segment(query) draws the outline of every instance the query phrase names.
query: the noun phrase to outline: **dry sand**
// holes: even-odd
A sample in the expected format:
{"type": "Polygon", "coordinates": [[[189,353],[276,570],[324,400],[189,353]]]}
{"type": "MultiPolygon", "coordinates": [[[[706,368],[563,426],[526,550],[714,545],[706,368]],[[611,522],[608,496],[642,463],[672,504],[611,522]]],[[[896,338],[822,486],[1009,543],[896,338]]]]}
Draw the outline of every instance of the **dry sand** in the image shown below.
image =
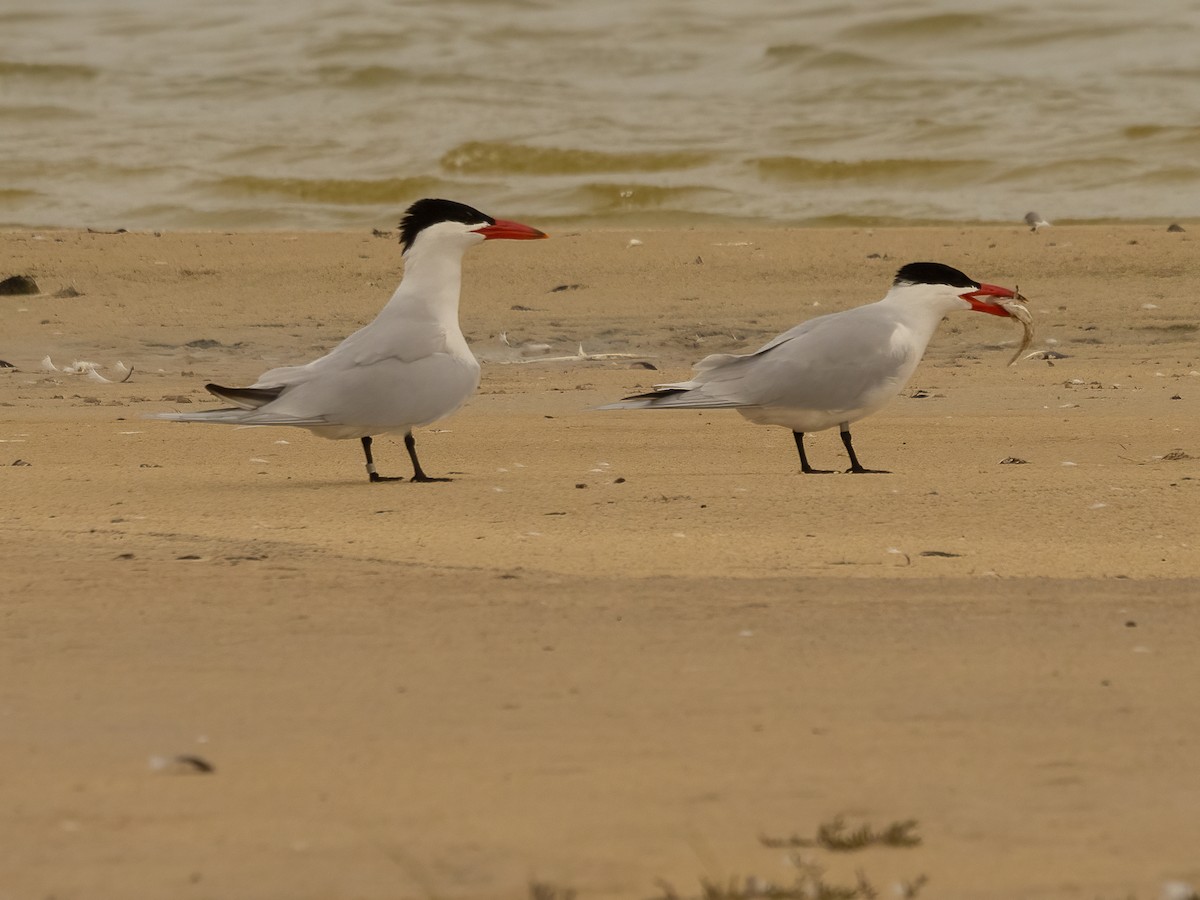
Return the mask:
{"type": "MultiPolygon", "coordinates": [[[[1200,273],[1193,234],[1131,224],[1107,227],[790,230],[582,231],[539,243],[489,243],[466,257],[463,327],[485,364],[481,392],[457,415],[417,434],[424,467],[451,484],[368,484],[356,442],[328,442],[303,432],[147,422],[143,413],[210,404],[203,382],[247,383],[268,366],[308,360],[375,315],[399,278],[396,242],[360,234],[0,234],[0,274],[34,274],[46,294],[0,298],[0,356],[18,367],[0,372],[3,584],[0,606],[0,898],[316,900],[320,898],[526,898],[534,880],[595,900],[701,893],[701,879],[797,880],[791,855],[758,839],[811,834],[840,814],[850,826],[917,820],[918,848],[800,849],[831,884],[852,885],[858,869],[888,897],[895,883],[928,875],[922,898],[1156,898],[1166,881],[1200,882],[1200,677],[1197,544],[1200,273]],[[961,313],[945,323],[904,396],[854,429],[862,462],[895,474],[801,476],[787,431],[750,425],[733,412],[595,412],[588,408],[659,381],[678,380],[706,353],[749,348],[802,319],[881,297],[898,265],[920,258],[948,262],[983,280],[1020,286],[1059,359],[1005,366],[1020,331],[1007,320],[961,313]],[[42,357],[134,365],[129,382],[108,384],[38,370],[42,357]],[[631,359],[522,363],[498,335],[572,352],[637,354],[631,359]],[[180,754],[203,757],[214,774],[176,774],[150,764],[180,754]]],[[[845,466],[835,431],[809,438],[814,465],[845,466]]],[[[400,440],[376,440],[381,472],[408,474],[400,440]]]]}

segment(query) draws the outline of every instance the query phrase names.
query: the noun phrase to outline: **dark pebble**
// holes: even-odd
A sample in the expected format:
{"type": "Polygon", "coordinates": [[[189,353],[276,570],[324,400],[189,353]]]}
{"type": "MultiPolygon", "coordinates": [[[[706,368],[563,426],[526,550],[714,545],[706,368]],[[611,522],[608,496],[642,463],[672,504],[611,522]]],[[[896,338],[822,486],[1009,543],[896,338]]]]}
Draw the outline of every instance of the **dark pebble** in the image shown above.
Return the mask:
{"type": "Polygon", "coordinates": [[[182,765],[189,767],[196,772],[206,774],[215,772],[215,767],[206,760],[201,757],[193,755],[180,755],[173,758],[173,761],[182,765]]]}
{"type": "Polygon", "coordinates": [[[0,295],[16,296],[21,295],[34,295],[40,293],[40,289],[36,282],[31,276],[23,275],[13,275],[0,282],[0,295]]]}

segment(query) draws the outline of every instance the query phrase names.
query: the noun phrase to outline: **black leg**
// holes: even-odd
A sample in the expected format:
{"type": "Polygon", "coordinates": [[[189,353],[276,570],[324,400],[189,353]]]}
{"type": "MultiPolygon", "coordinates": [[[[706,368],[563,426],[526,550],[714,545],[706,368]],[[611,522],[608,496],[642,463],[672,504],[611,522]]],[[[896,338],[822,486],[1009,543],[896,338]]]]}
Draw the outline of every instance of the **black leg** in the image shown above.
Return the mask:
{"type": "Polygon", "coordinates": [[[366,466],[369,476],[369,480],[373,483],[377,482],[402,481],[402,477],[391,476],[387,477],[378,475],[374,464],[372,452],[372,438],[369,436],[363,436],[361,440],[366,459],[366,466]]]}
{"type": "Polygon", "coordinates": [[[872,470],[862,467],[856,455],[852,445],[850,431],[847,423],[841,427],[840,435],[849,457],[851,464],[851,468],[846,472],[860,474],[891,474],[886,470],[872,470]]]}
{"type": "Polygon", "coordinates": [[[427,476],[420,465],[415,448],[415,440],[411,432],[405,434],[404,441],[414,469],[414,474],[411,480],[413,482],[447,482],[452,480],[448,478],[435,478],[427,476]]]}
{"type": "Polygon", "coordinates": [[[833,470],[818,470],[813,468],[808,462],[803,443],[804,433],[794,430],[793,435],[800,459],[802,473],[807,474],[829,474],[833,470]]]}

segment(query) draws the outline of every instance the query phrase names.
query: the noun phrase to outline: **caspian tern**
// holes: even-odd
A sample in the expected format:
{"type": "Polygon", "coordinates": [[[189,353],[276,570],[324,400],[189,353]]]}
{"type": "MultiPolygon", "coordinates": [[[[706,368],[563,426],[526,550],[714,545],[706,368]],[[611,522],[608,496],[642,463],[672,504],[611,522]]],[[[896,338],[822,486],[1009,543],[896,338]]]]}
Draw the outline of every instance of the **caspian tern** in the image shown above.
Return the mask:
{"type": "Polygon", "coordinates": [[[805,433],[838,427],[854,473],[883,472],[862,467],[851,444],[850,424],[879,410],[908,382],[943,316],[957,310],[971,310],[1009,317],[1012,313],[994,301],[1016,298],[1015,290],[974,281],[959,270],[940,263],[916,262],[901,267],[887,296],[875,303],[807,320],[778,336],[751,354],[714,354],[697,363],[692,381],[659,385],[649,393],[634,395],[599,409],[688,409],[733,408],[754,423],[784,426],[792,431],[803,474],[827,473],[810,467],[802,441],[805,433]]]}
{"type": "Polygon", "coordinates": [[[372,454],[372,435],[401,432],[414,469],[413,482],[447,481],[427,476],[418,461],[412,429],[442,419],[457,410],[479,386],[480,366],[464,339],[458,320],[462,257],[466,249],[490,239],[541,239],[548,235],[521,223],[493,218],[467,205],[442,199],[424,199],[411,204],[399,227],[405,265],[402,281],[387,304],[372,322],[349,336],[326,355],[305,365],[273,368],[248,387],[233,388],[207,383],[207,391],[235,405],[231,408],[191,413],[160,413],[153,418],[187,422],[207,422],[248,426],[297,426],[331,439],[361,439],[370,482],[404,480],[377,474],[372,454]]]}

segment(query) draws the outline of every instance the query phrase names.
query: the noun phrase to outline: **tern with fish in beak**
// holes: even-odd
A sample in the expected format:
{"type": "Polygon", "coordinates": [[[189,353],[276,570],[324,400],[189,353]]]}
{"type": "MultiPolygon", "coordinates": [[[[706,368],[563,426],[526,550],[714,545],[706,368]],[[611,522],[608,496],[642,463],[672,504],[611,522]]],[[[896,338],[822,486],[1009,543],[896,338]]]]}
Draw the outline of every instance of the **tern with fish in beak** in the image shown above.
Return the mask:
{"type": "Polygon", "coordinates": [[[887,295],[878,302],[804,321],[750,354],[716,354],[699,361],[692,380],[656,386],[651,392],[630,396],[599,409],[735,409],[752,422],[791,429],[803,474],[826,473],[809,465],[803,441],[804,434],[838,426],[853,474],[883,472],[862,467],[852,445],[850,424],[878,411],[904,388],[917,366],[942,317],[960,309],[1017,318],[1025,328],[1024,350],[1032,336],[1031,319],[1016,290],[976,281],[955,268],[936,262],[912,262],[900,268],[887,295]]]}

